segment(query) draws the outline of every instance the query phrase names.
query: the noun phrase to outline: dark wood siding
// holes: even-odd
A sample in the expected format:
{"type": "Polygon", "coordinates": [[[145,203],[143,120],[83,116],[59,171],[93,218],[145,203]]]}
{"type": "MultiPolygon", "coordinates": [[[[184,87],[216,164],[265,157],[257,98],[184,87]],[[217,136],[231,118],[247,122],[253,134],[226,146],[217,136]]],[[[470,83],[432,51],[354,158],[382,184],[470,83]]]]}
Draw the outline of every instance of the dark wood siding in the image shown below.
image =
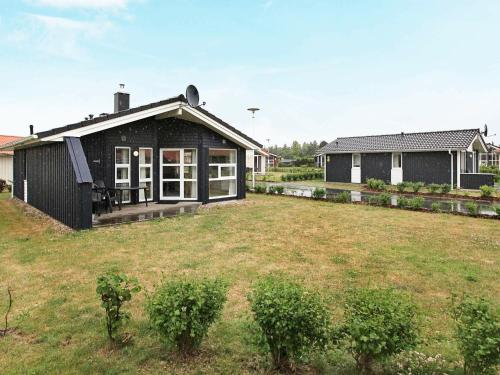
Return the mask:
{"type": "Polygon", "coordinates": [[[13,177],[14,181],[13,192],[14,196],[21,200],[24,200],[24,187],[23,182],[25,178],[25,164],[26,150],[22,149],[20,150],[15,150],[14,154],[13,163],[13,177]]]}
{"type": "Polygon", "coordinates": [[[352,158],[352,154],[330,154],[326,156],[326,181],[331,182],[351,182],[351,174],[352,158]]]}
{"type": "Polygon", "coordinates": [[[470,174],[461,174],[461,188],[468,189],[479,189],[479,187],[483,185],[494,186],[494,174],[468,173],[470,174]]]}
{"type": "Polygon", "coordinates": [[[365,183],[368,178],[373,178],[380,179],[388,183],[391,181],[392,155],[391,153],[366,153],[361,155],[361,182],[365,183]]]}
{"type": "MultiPolygon", "coordinates": [[[[66,143],[62,142],[27,149],[25,150],[27,170],[28,203],[57,220],[74,229],[84,229],[91,228],[92,224],[91,183],[78,184],[76,178],[66,143]]],[[[18,194],[15,195],[22,200],[18,194]]]]}
{"type": "MultiPolygon", "coordinates": [[[[148,147],[153,148],[153,200],[159,202],[160,198],[159,154],[161,148],[196,148],[198,152],[198,200],[204,203],[211,201],[208,197],[208,148],[223,148],[234,149],[238,151],[237,164],[237,186],[239,199],[245,198],[245,170],[246,158],[245,149],[239,146],[203,125],[176,118],[157,120],[153,118],[148,118],[98,133],[83,137],[82,142],[94,181],[100,179],[104,181],[107,186],[115,186],[115,147],[131,147],[131,155],[141,147],[148,147]]],[[[131,184],[137,186],[139,182],[139,172],[138,161],[136,157],[131,156],[131,184]]],[[[168,201],[164,203],[175,203],[175,201],[168,201]]]]}
{"type": "MultiPolygon", "coordinates": [[[[403,180],[405,181],[412,182],[421,181],[428,184],[433,183],[441,184],[444,183],[451,183],[451,158],[448,152],[415,152],[413,153],[403,153],[403,180]]],[[[456,160],[454,160],[454,168],[456,168],[456,160]]]]}

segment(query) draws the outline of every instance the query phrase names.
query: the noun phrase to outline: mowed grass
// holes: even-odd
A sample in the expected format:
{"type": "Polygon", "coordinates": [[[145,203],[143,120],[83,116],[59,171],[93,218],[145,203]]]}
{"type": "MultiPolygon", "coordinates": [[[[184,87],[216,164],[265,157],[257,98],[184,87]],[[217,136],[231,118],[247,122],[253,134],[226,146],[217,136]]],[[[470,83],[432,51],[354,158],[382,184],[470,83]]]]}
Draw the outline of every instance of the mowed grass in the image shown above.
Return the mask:
{"type": "MultiPolygon", "coordinates": [[[[339,204],[286,197],[249,195],[247,204],[212,208],[196,215],[67,234],[58,233],[39,220],[26,217],[8,200],[0,198],[0,311],[5,310],[6,285],[13,287],[14,303],[10,321],[19,330],[0,341],[0,373],[88,373],[138,373],[221,374],[260,373],[266,369],[264,360],[248,342],[248,326],[251,316],[246,298],[253,282],[260,276],[276,271],[285,272],[320,291],[331,308],[334,321],[341,319],[344,290],[358,286],[393,287],[411,293],[423,313],[421,350],[432,354],[442,353],[452,360],[457,359],[457,349],[452,339],[451,322],[447,313],[452,292],[486,296],[500,303],[499,276],[500,227],[498,221],[364,206],[339,204]],[[149,329],[144,307],[145,292],[138,294],[128,306],[133,318],[125,330],[133,340],[122,347],[111,347],[106,340],[102,311],[95,290],[96,276],[111,268],[115,268],[139,279],[145,289],[150,290],[160,279],[182,275],[197,276],[223,276],[231,284],[222,320],[212,327],[198,357],[191,360],[180,359],[164,348],[149,329]]],[[[320,372],[319,368],[312,366],[307,371],[320,372]]]]}

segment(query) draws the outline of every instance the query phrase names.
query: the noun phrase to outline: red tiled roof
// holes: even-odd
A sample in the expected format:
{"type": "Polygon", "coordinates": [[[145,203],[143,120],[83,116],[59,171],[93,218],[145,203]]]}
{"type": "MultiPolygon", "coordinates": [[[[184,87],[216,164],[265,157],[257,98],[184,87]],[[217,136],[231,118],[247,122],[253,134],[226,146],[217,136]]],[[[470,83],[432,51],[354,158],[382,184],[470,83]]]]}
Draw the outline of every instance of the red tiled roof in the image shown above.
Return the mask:
{"type": "MultiPolygon", "coordinates": [[[[12,136],[0,135],[0,146],[4,144],[5,144],[19,140],[23,138],[24,137],[12,136]]],[[[11,155],[13,154],[13,151],[0,151],[0,154],[11,155]]]]}

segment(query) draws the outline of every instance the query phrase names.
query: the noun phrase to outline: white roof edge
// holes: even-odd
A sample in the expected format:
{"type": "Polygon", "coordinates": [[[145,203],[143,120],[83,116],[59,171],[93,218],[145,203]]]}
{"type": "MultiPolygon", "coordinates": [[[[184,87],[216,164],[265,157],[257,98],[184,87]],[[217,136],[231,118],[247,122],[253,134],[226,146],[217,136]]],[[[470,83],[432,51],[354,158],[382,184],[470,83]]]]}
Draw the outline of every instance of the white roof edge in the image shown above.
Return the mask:
{"type": "Polygon", "coordinates": [[[335,154],[340,154],[363,153],[378,153],[407,152],[437,152],[460,151],[468,149],[466,148],[458,148],[454,148],[438,149],[408,149],[400,150],[402,149],[386,150],[368,150],[370,151],[365,150],[343,151],[327,151],[319,153],[316,155],[335,154]]]}
{"type": "Polygon", "coordinates": [[[14,147],[35,142],[39,139],[37,135],[31,135],[21,139],[6,143],[0,146],[0,150],[7,151],[13,151],[14,147]]]}
{"type": "Polygon", "coordinates": [[[127,115],[115,118],[79,128],[66,131],[46,137],[40,138],[40,142],[55,142],[62,141],[64,137],[80,137],[112,128],[149,117],[155,116],[163,113],[173,111],[181,108],[199,119],[219,133],[225,136],[246,149],[259,149],[259,146],[247,140],[208,116],[188,106],[183,101],[178,101],[153,108],[147,109],[127,115]]]}

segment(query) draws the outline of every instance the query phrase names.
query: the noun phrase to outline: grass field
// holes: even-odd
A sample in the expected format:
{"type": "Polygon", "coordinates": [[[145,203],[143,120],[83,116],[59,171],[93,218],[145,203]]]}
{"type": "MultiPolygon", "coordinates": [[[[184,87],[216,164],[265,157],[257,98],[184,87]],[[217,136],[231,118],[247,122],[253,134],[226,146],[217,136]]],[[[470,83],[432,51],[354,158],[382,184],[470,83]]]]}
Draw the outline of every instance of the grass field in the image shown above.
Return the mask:
{"type": "MultiPolygon", "coordinates": [[[[22,373],[107,374],[140,373],[214,374],[263,373],[267,363],[245,339],[251,317],[246,297],[253,280],[272,271],[286,272],[321,292],[332,309],[334,320],[342,316],[343,290],[356,286],[391,286],[411,293],[424,314],[421,350],[431,354],[442,353],[452,360],[457,359],[457,348],[451,339],[451,323],[447,313],[451,292],[485,295],[500,304],[499,273],[500,232],[498,221],[352,205],[344,205],[285,197],[250,195],[246,204],[213,208],[194,215],[89,231],[61,234],[36,219],[25,217],[4,195],[0,202],[0,312],[5,308],[5,289],[8,284],[14,289],[14,305],[11,315],[11,323],[18,331],[0,340],[0,369],[1,374],[22,373]],[[137,278],[148,291],[163,277],[178,275],[206,276],[223,275],[231,285],[222,320],[212,327],[199,356],[191,360],[184,360],[169,353],[149,330],[144,310],[144,291],[137,295],[129,305],[133,317],[126,329],[133,341],[121,348],[108,345],[104,329],[103,315],[95,290],[96,276],[113,266],[137,278]]],[[[321,366],[312,364],[305,372],[333,372],[328,355],[321,366]]]]}

